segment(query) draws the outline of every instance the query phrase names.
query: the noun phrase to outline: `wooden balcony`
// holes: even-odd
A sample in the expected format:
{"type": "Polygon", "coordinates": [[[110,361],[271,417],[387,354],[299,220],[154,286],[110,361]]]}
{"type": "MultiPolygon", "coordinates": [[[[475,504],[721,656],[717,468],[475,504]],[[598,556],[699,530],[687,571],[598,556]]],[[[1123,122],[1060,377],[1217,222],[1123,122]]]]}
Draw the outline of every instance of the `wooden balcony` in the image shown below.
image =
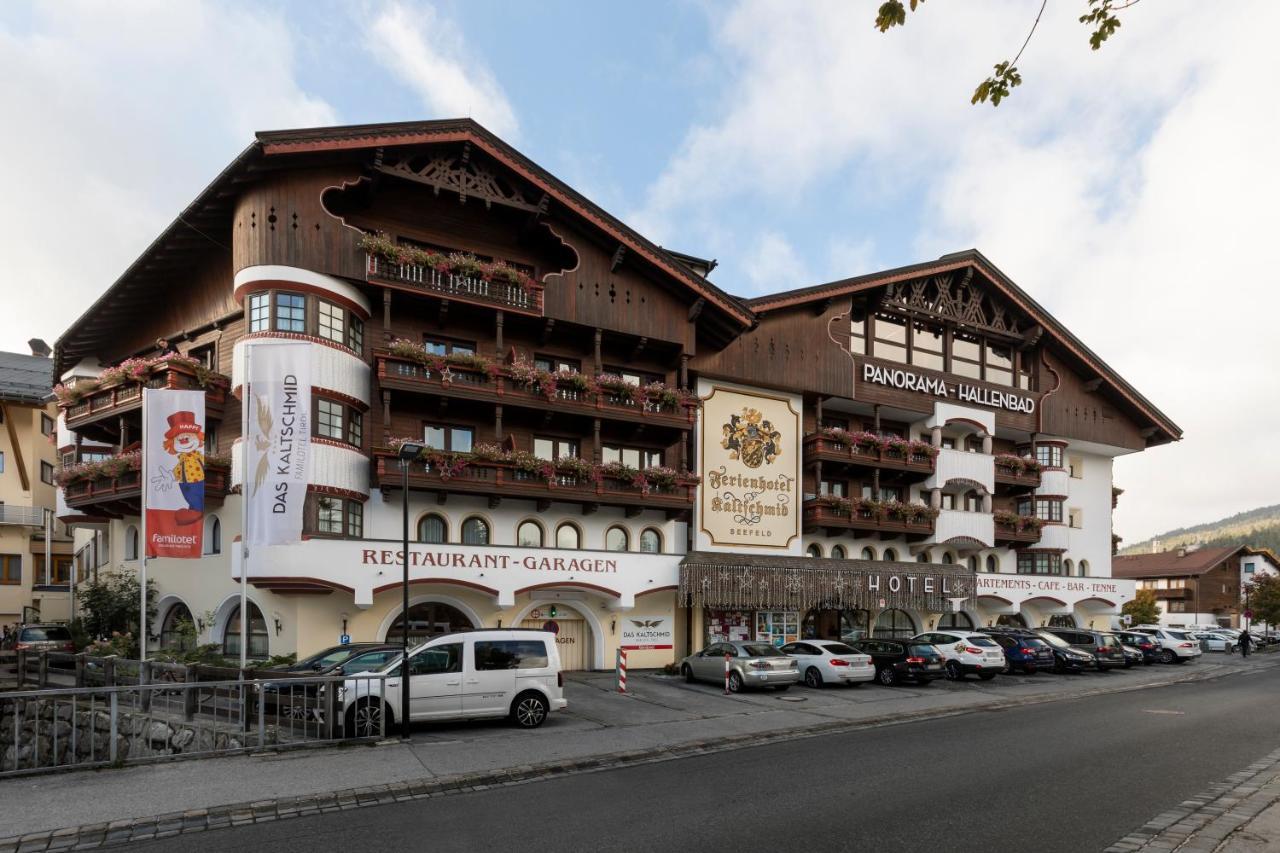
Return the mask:
{"type": "Polygon", "coordinates": [[[1019,466],[997,457],[995,461],[995,483],[999,485],[1034,489],[1039,487],[1041,483],[1041,475],[1039,470],[1030,471],[1024,470],[1019,466]]]}
{"type": "MultiPolygon", "coordinates": [[[[181,362],[169,362],[157,366],[144,382],[126,381],[91,391],[82,399],[65,407],[67,428],[74,431],[82,431],[87,427],[99,426],[124,414],[138,413],[134,419],[140,427],[143,388],[184,390],[204,390],[206,394],[206,417],[211,420],[220,420],[228,397],[230,382],[228,378],[219,374],[209,374],[202,385],[195,368],[181,362]]],[[[114,424],[109,430],[114,436],[114,424]]]]}
{"type": "Polygon", "coordinates": [[[1040,541],[1040,528],[1020,522],[1013,523],[997,518],[994,525],[995,544],[998,546],[1002,545],[1011,547],[1032,545],[1040,541]]]}
{"type": "Polygon", "coordinates": [[[527,288],[509,282],[489,281],[479,278],[440,272],[428,266],[396,263],[373,254],[367,254],[366,278],[370,283],[382,282],[460,302],[476,304],[536,316],[543,316],[543,292],[541,286],[527,288]]]}
{"type": "Polygon", "coordinates": [[[692,429],[696,421],[696,405],[677,404],[669,405],[653,399],[629,398],[606,392],[595,394],[575,389],[567,382],[558,382],[555,396],[551,397],[513,381],[501,367],[495,376],[481,369],[454,365],[448,366],[447,373],[426,367],[411,359],[403,358],[384,351],[374,351],[379,385],[384,388],[542,410],[551,410],[687,430],[692,429]]]}
{"type": "Polygon", "coordinates": [[[927,478],[934,470],[934,457],[925,453],[847,443],[821,434],[810,434],[804,439],[803,452],[806,464],[815,461],[853,467],[875,468],[918,475],[917,479],[927,478]]]}
{"type": "Polygon", "coordinates": [[[1157,588],[1151,589],[1157,599],[1164,600],[1185,600],[1193,597],[1193,589],[1186,587],[1180,588],[1157,588]]]}
{"type": "Polygon", "coordinates": [[[826,529],[830,534],[842,530],[849,530],[870,534],[878,534],[884,539],[902,536],[909,538],[925,538],[933,533],[934,523],[932,519],[905,520],[855,507],[845,511],[827,504],[821,498],[809,498],[803,504],[803,522],[805,530],[826,529]]]}
{"type": "MultiPolygon", "coordinates": [[[[80,480],[63,487],[64,499],[68,507],[94,517],[118,518],[127,515],[137,515],[141,510],[141,475],[139,471],[127,471],[116,477],[108,477],[80,480]]],[[[230,466],[223,463],[206,463],[205,502],[224,499],[230,487],[230,466]]]]}
{"type": "MultiPolygon", "coordinates": [[[[643,508],[665,510],[670,519],[691,512],[696,498],[696,482],[679,482],[669,487],[650,486],[646,491],[626,481],[605,477],[597,482],[591,478],[557,474],[549,479],[537,474],[520,470],[508,463],[473,460],[451,476],[427,462],[412,462],[408,477],[409,489],[435,491],[440,494],[459,493],[484,495],[495,508],[503,498],[534,500],[543,510],[553,502],[581,503],[585,515],[601,505],[626,506],[628,516],[638,515],[643,508]]],[[[374,449],[374,485],[385,490],[401,487],[402,475],[395,451],[374,449]]]]}

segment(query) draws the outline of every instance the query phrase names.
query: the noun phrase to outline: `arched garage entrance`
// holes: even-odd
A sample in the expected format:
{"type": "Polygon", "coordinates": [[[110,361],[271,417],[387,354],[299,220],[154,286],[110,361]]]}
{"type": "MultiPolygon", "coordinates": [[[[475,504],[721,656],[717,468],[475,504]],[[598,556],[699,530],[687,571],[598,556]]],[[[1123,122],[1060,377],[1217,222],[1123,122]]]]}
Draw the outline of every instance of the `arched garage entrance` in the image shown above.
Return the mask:
{"type": "Polygon", "coordinates": [[[596,662],[598,643],[594,616],[589,609],[577,603],[560,600],[537,602],[525,609],[518,623],[519,627],[551,631],[555,633],[561,668],[567,671],[585,670],[601,665],[596,662]]]}
{"type": "MultiPolygon", "coordinates": [[[[415,603],[411,602],[408,612],[409,639],[411,645],[417,644],[433,637],[448,633],[476,628],[478,624],[467,614],[452,604],[437,600],[421,600],[415,603]]],[[[405,615],[401,611],[384,631],[381,638],[382,642],[397,642],[402,636],[405,615]]]]}

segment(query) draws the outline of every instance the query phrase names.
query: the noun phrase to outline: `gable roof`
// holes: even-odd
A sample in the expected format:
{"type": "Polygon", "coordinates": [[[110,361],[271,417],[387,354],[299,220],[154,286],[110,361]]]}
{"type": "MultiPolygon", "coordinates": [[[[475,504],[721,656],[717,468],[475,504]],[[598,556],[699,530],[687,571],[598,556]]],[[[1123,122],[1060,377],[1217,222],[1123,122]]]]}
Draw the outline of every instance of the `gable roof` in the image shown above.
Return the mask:
{"type": "Polygon", "coordinates": [[[1112,577],[1132,578],[1173,577],[1204,574],[1244,550],[1246,546],[1221,546],[1217,547],[1204,547],[1189,551],[1175,550],[1153,553],[1112,557],[1112,577]]]}
{"type": "Polygon", "coordinates": [[[1130,404],[1145,416],[1169,440],[1175,441],[1181,439],[1182,429],[1146,398],[980,252],[976,248],[944,255],[935,261],[930,261],[751,299],[747,304],[758,313],[804,304],[819,300],[860,293],[890,284],[973,267],[990,279],[1005,297],[1044,328],[1047,333],[1076,357],[1130,404]]]}
{"type": "Polygon", "coordinates": [[[51,395],[53,383],[53,362],[50,358],[7,352],[0,352],[0,401],[41,404],[45,402],[51,395]]]}

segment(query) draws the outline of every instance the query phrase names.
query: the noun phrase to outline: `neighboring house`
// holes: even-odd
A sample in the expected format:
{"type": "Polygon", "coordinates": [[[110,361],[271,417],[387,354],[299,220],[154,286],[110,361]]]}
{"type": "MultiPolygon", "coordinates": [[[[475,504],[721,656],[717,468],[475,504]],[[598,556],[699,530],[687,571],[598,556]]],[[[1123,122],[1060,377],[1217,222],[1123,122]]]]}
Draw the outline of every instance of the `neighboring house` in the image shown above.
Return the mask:
{"type": "Polygon", "coordinates": [[[1250,582],[1263,575],[1280,575],[1280,556],[1270,549],[1264,548],[1254,548],[1246,546],[1240,554],[1240,574],[1242,584],[1250,582]]]}
{"type": "MultiPolygon", "coordinates": [[[[1200,547],[1193,546],[1172,551],[1113,557],[1112,566],[1114,577],[1135,579],[1138,589],[1152,589],[1161,607],[1161,624],[1169,626],[1214,625],[1239,627],[1241,612],[1241,576],[1247,552],[1254,551],[1246,546],[1200,547]]],[[[1257,572],[1265,561],[1261,557],[1252,557],[1257,572]]],[[[1275,571],[1275,563],[1268,558],[1268,562],[1275,571]]]]}
{"type": "Polygon", "coordinates": [[[64,526],[54,518],[56,495],[54,480],[58,458],[55,442],[57,409],[51,396],[53,364],[47,344],[33,338],[31,355],[0,352],[0,626],[39,620],[66,621],[69,617],[69,591],[72,542],[64,526]]]}

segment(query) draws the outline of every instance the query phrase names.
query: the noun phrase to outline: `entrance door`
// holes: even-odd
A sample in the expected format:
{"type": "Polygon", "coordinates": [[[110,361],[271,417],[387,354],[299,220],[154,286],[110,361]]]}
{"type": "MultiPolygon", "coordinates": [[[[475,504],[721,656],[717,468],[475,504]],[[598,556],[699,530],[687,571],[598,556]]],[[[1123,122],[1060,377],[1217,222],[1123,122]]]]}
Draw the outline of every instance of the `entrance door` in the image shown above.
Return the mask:
{"type": "Polygon", "coordinates": [[[536,619],[525,619],[520,627],[554,631],[556,635],[556,643],[560,658],[561,669],[567,671],[584,670],[588,668],[589,660],[589,635],[585,620],[557,618],[552,620],[536,619]]]}

